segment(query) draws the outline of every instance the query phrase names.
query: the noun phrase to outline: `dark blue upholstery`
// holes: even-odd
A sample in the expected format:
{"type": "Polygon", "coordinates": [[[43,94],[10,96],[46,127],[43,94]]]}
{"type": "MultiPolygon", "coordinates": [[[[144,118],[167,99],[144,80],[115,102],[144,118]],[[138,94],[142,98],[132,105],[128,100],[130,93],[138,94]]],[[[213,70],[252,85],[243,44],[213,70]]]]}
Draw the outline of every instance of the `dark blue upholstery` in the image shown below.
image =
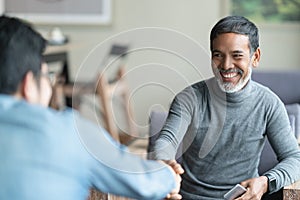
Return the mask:
{"type": "Polygon", "coordinates": [[[252,78],[254,80],[268,87],[275,93],[276,93],[285,104],[300,103],[300,68],[299,70],[277,71],[273,72],[261,71],[253,71],[252,78]]]}

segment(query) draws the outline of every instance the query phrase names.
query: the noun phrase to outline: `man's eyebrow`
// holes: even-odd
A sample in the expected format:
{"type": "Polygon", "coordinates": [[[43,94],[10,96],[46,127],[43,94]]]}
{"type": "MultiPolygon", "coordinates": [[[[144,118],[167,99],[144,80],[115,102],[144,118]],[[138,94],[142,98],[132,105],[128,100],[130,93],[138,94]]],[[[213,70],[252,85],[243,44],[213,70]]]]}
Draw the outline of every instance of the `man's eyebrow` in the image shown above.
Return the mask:
{"type": "Polygon", "coordinates": [[[244,53],[244,51],[240,50],[236,50],[232,51],[232,53],[244,53]]]}
{"type": "MultiPolygon", "coordinates": [[[[241,54],[246,53],[242,50],[233,50],[235,51],[231,51],[231,53],[237,53],[241,54]]],[[[222,51],[215,49],[211,51],[213,52],[211,53],[222,53],[222,51]]]]}
{"type": "Polygon", "coordinates": [[[214,49],[213,48],[212,53],[221,53],[221,51],[216,49],[214,49]]]}

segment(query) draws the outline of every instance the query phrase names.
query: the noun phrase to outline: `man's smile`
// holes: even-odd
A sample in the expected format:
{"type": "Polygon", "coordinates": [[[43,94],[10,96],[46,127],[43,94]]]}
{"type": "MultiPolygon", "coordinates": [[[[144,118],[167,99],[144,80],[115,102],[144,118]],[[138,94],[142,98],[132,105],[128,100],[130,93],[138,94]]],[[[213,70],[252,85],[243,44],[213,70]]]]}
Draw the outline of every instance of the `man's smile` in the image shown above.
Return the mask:
{"type": "Polygon", "coordinates": [[[221,69],[219,70],[221,77],[222,75],[222,80],[225,82],[233,82],[237,77],[242,76],[243,72],[243,71],[239,69],[235,69],[225,70],[221,69]]]}

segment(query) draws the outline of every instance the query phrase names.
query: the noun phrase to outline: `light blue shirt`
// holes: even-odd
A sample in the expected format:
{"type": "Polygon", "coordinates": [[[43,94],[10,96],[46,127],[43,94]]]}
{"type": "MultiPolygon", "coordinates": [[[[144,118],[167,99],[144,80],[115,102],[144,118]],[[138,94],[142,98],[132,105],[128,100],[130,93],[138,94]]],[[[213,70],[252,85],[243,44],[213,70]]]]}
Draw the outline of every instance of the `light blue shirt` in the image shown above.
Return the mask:
{"type": "Polygon", "coordinates": [[[125,147],[114,142],[104,129],[80,117],[76,112],[72,110],[61,112],[35,105],[29,104],[25,101],[16,99],[6,95],[0,95],[0,199],[21,200],[55,200],[86,200],[91,186],[106,193],[112,193],[138,199],[163,199],[175,186],[172,172],[162,164],[152,161],[148,161],[131,154],[125,147]]]}

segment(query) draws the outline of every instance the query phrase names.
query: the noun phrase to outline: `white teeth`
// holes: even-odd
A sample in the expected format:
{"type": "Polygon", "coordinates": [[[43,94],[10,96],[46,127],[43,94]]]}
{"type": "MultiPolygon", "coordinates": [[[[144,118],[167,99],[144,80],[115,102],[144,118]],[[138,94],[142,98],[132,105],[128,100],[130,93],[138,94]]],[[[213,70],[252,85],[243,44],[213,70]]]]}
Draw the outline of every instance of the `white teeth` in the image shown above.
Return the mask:
{"type": "Polygon", "coordinates": [[[222,73],[222,76],[226,78],[232,78],[238,75],[238,73],[222,73]]]}

